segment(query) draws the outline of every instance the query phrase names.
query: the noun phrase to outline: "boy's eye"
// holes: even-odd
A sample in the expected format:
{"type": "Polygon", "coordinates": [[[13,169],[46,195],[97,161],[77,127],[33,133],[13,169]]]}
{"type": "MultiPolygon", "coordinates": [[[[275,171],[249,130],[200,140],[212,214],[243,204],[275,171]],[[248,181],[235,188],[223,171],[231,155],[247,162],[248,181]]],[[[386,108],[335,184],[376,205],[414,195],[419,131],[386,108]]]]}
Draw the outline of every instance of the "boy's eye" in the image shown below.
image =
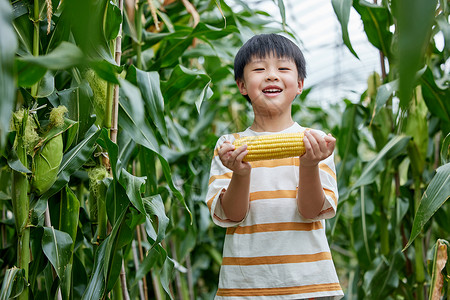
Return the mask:
{"type": "Polygon", "coordinates": [[[279,70],[291,70],[287,67],[280,67],[279,70]]]}
{"type": "Polygon", "coordinates": [[[255,68],[254,71],[264,71],[264,68],[255,68]]]}

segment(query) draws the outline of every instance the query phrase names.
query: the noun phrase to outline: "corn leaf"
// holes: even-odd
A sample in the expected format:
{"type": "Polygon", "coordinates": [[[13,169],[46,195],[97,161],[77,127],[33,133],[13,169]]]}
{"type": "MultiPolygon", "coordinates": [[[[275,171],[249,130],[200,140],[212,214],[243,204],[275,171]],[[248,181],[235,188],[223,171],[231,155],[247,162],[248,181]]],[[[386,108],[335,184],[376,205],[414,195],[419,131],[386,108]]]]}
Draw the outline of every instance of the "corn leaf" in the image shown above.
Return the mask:
{"type": "Polygon", "coordinates": [[[112,55],[107,38],[109,38],[114,35],[115,27],[119,25],[122,17],[116,13],[110,14],[107,17],[108,25],[104,29],[104,16],[107,14],[109,2],[108,0],[93,1],[87,0],[67,0],[65,11],[68,13],[68,18],[70,22],[73,35],[77,44],[88,57],[93,60],[104,60],[114,65],[116,64],[112,55]]]}
{"type": "Polygon", "coordinates": [[[177,65],[173,70],[168,80],[164,82],[162,82],[161,87],[164,98],[167,102],[169,107],[173,108],[177,103],[176,99],[179,99],[183,93],[187,89],[199,89],[199,95],[201,91],[200,89],[206,86],[211,80],[209,76],[203,71],[191,70],[181,65],[177,65]]]}
{"type": "Polygon", "coordinates": [[[124,169],[122,169],[120,175],[119,181],[126,191],[127,194],[130,201],[134,206],[137,209],[143,214],[146,214],[146,209],[145,211],[143,200],[141,196],[141,188],[145,183],[145,177],[138,177],[131,174],[124,169]]]}
{"type": "Polygon", "coordinates": [[[410,246],[410,245],[416,238],[422,230],[425,225],[429,220],[450,196],[450,162],[436,169],[436,173],[425,191],[415,215],[409,240],[403,251],[410,246]]]}
{"type": "Polygon", "coordinates": [[[104,293],[106,285],[105,276],[104,274],[105,262],[106,247],[108,243],[110,236],[108,236],[98,248],[96,252],[92,269],[92,273],[87,286],[82,297],[82,300],[101,299],[103,298],[104,293]]]}
{"type": "Polygon", "coordinates": [[[149,237],[153,240],[152,247],[160,243],[165,237],[166,230],[168,226],[169,222],[169,218],[165,215],[165,209],[163,201],[160,195],[149,196],[151,197],[145,197],[143,200],[145,207],[146,212],[148,216],[148,220],[152,220],[151,216],[155,216],[157,221],[157,225],[156,227],[158,231],[156,236],[154,236],[153,232],[148,230],[154,228],[150,221],[146,223],[146,227],[149,237]]]}
{"type": "Polygon", "coordinates": [[[109,292],[114,286],[119,276],[122,264],[123,257],[122,256],[122,247],[130,243],[133,238],[133,233],[126,223],[126,219],[125,217],[127,210],[125,209],[117,219],[114,225],[108,240],[105,240],[107,243],[105,251],[104,271],[104,275],[106,279],[107,286],[106,287],[106,292],[109,292]]]}
{"type": "MultiPolygon", "coordinates": [[[[341,157],[341,161],[337,166],[337,178],[340,194],[347,195],[350,180],[354,165],[357,161],[358,155],[357,150],[360,139],[357,128],[363,123],[363,115],[362,106],[352,103],[348,103],[343,115],[337,140],[339,155],[341,157]]],[[[343,197],[342,200],[347,197],[343,197]]]]}
{"type": "Polygon", "coordinates": [[[164,99],[161,91],[160,84],[160,75],[156,72],[146,72],[138,69],[133,66],[131,66],[129,70],[129,76],[135,77],[137,85],[143,97],[145,105],[145,109],[147,116],[151,118],[152,121],[155,125],[165,142],[168,143],[167,130],[164,119],[164,99]]]}
{"type": "Polygon", "coordinates": [[[392,54],[390,46],[393,35],[389,30],[391,24],[390,15],[389,11],[387,7],[379,6],[371,3],[364,0],[353,0],[353,6],[361,16],[362,22],[363,20],[364,29],[369,41],[384,54],[388,58],[392,57],[392,54]]]}
{"type": "Polygon", "coordinates": [[[350,13],[350,10],[352,6],[352,0],[332,0],[332,5],[335,13],[339,21],[341,26],[342,38],[344,43],[350,51],[355,57],[359,59],[358,55],[357,54],[353,48],[349,37],[348,29],[348,25],[350,13]]]}
{"type": "Polygon", "coordinates": [[[9,2],[5,0],[1,0],[0,5],[0,84],[0,148],[4,147],[6,135],[9,129],[9,123],[15,99],[15,91],[16,89],[14,75],[14,57],[18,44],[17,39],[12,26],[12,10],[9,2]]]}
{"type": "Polygon", "coordinates": [[[376,157],[369,162],[364,167],[362,174],[352,187],[352,190],[363,185],[367,185],[371,183],[375,180],[377,176],[383,169],[385,164],[383,163],[388,159],[392,159],[403,152],[406,148],[410,139],[410,136],[399,135],[391,139],[376,156],[376,157]]]}
{"type": "Polygon", "coordinates": [[[72,247],[73,243],[72,239],[68,233],[57,230],[52,227],[44,227],[44,233],[42,239],[42,249],[46,256],[49,260],[53,266],[57,274],[60,279],[64,278],[65,269],[70,262],[70,258],[72,254],[72,247]]]}
{"type": "Polygon", "coordinates": [[[47,71],[48,70],[54,70],[67,69],[82,64],[87,63],[87,59],[81,50],[75,45],[71,43],[63,41],[51,52],[45,55],[35,56],[28,54],[16,59],[18,74],[18,82],[19,86],[29,87],[36,83],[43,78],[47,71]]]}
{"type": "Polygon", "coordinates": [[[441,158],[441,162],[443,165],[449,163],[450,161],[450,132],[444,139],[442,145],[441,151],[440,154],[441,158]]]}
{"type": "Polygon", "coordinates": [[[397,251],[391,258],[388,262],[384,261],[380,258],[377,258],[374,262],[375,269],[371,271],[365,273],[364,280],[365,284],[364,288],[366,291],[366,299],[374,300],[381,299],[386,299],[394,288],[398,287],[399,283],[399,271],[403,269],[405,263],[405,259],[403,255],[397,251]]]}
{"type": "Polygon", "coordinates": [[[27,284],[25,277],[25,269],[20,269],[16,267],[12,267],[11,269],[7,269],[4,276],[2,286],[0,293],[0,300],[6,300],[14,298],[21,294],[24,288],[27,284]]]}
{"type": "Polygon", "coordinates": [[[421,78],[420,83],[421,81],[422,93],[425,101],[430,112],[437,116],[444,121],[450,123],[450,101],[447,100],[450,99],[450,89],[447,87],[438,85],[434,77],[431,69],[427,68],[421,78]]]}
{"type": "Polygon", "coordinates": [[[443,295],[442,289],[444,285],[444,278],[442,272],[445,266],[448,262],[448,241],[442,240],[439,239],[436,243],[435,247],[432,272],[431,287],[429,293],[429,299],[440,299],[443,295]]]}
{"type": "Polygon", "coordinates": [[[398,28],[398,44],[399,74],[400,78],[399,89],[400,106],[405,109],[410,102],[411,96],[416,83],[415,75],[417,71],[423,67],[425,63],[424,59],[426,46],[429,42],[431,32],[434,25],[434,17],[437,4],[437,0],[430,0],[426,1],[418,0],[399,0],[393,10],[394,14],[397,18],[398,28]]]}

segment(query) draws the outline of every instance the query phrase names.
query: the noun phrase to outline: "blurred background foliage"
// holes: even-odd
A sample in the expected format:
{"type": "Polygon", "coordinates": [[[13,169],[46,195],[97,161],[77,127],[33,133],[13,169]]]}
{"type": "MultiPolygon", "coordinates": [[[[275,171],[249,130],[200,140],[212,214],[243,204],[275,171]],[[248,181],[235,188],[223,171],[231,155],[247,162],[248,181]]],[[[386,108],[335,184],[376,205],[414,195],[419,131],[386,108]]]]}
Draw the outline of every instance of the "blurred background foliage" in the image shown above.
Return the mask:
{"type": "MultiPolygon", "coordinates": [[[[252,34],[272,32],[282,33],[300,43],[285,21],[285,8],[282,0],[276,1],[282,22],[271,13],[252,9],[245,1],[171,0],[120,1],[56,0],[0,0],[0,184],[1,234],[0,257],[2,286],[0,300],[16,296],[22,299],[212,299],[216,290],[224,230],[213,225],[204,201],[213,149],[219,135],[245,129],[252,121],[251,108],[235,86],[232,66],[235,52],[252,34]]],[[[374,2],[343,0],[332,0],[333,8],[342,27],[343,41],[354,54],[347,28],[350,9],[360,14],[369,42],[380,51],[381,72],[367,78],[367,89],[356,103],[343,99],[336,104],[322,107],[308,104],[308,89],[293,103],[293,118],[303,125],[323,129],[337,137],[336,161],[340,198],[337,216],[327,222],[328,236],[346,299],[449,299],[449,266],[448,262],[450,174],[449,155],[450,104],[448,63],[450,42],[448,1],[395,0],[374,2]],[[443,35],[445,45],[441,51],[434,45],[436,35],[443,35]]]]}

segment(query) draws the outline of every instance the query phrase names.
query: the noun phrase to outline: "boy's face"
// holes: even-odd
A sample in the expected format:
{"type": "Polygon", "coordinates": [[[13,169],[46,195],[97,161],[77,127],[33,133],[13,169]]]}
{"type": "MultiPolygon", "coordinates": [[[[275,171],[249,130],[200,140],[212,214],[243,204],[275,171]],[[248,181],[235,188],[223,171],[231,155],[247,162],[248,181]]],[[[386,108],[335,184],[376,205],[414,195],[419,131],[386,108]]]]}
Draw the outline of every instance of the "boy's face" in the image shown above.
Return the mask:
{"type": "Polygon", "coordinates": [[[237,84],[242,95],[248,95],[252,103],[253,109],[259,111],[266,110],[283,112],[290,110],[291,104],[295,97],[302,92],[303,84],[303,80],[298,78],[298,71],[295,63],[292,59],[282,58],[272,55],[264,58],[254,58],[244,67],[243,80],[238,80],[237,84]]]}

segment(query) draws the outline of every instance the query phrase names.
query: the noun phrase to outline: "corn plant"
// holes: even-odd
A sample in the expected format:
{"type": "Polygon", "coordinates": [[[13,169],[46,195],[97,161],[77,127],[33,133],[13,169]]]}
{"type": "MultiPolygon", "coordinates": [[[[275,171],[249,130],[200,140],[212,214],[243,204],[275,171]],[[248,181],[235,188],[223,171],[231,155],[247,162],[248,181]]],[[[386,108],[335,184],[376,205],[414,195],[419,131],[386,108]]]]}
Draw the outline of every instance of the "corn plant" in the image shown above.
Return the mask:
{"type": "Polygon", "coordinates": [[[220,131],[231,130],[245,122],[234,124],[236,109],[229,111],[228,106],[237,98],[231,68],[235,50],[252,31],[259,32],[273,20],[267,13],[252,10],[242,1],[237,12],[223,1],[148,1],[0,0],[0,91],[1,97],[0,146],[1,152],[0,189],[2,218],[1,229],[2,242],[0,255],[2,287],[0,298],[43,299],[48,298],[69,299],[182,299],[210,299],[214,292],[220,259],[220,230],[211,226],[203,199],[208,176],[209,155],[220,131]],[[215,123],[217,113],[223,116],[222,123],[215,123]]]}
{"type": "MultiPolygon", "coordinates": [[[[382,299],[424,299],[429,291],[433,290],[433,299],[448,297],[448,268],[440,268],[444,276],[441,285],[438,290],[431,279],[438,274],[428,267],[437,263],[432,254],[435,241],[449,238],[449,206],[447,200],[450,195],[448,153],[450,122],[450,97],[448,81],[449,34],[448,30],[449,1],[359,1],[333,0],[332,4],[342,27],[343,42],[356,57],[347,28],[350,10],[354,8],[361,18],[368,41],[380,51],[381,74],[375,73],[368,78],[368,89],[362,94],[360,103],[347,102],[338,133],[338,151],[341,160],[337,171],[341,197],[341,209],[338,217],[333,222],[332,230],[335,241],[335,248],[340,250],[341,263],[351,265],[345,277],[349,280],[347,298],[382,299]],[[440,34],[445,44],[438,50],[436,42],[440,34]]],[[[449,264],[441,258],[440,265],[449,264]]]]}

